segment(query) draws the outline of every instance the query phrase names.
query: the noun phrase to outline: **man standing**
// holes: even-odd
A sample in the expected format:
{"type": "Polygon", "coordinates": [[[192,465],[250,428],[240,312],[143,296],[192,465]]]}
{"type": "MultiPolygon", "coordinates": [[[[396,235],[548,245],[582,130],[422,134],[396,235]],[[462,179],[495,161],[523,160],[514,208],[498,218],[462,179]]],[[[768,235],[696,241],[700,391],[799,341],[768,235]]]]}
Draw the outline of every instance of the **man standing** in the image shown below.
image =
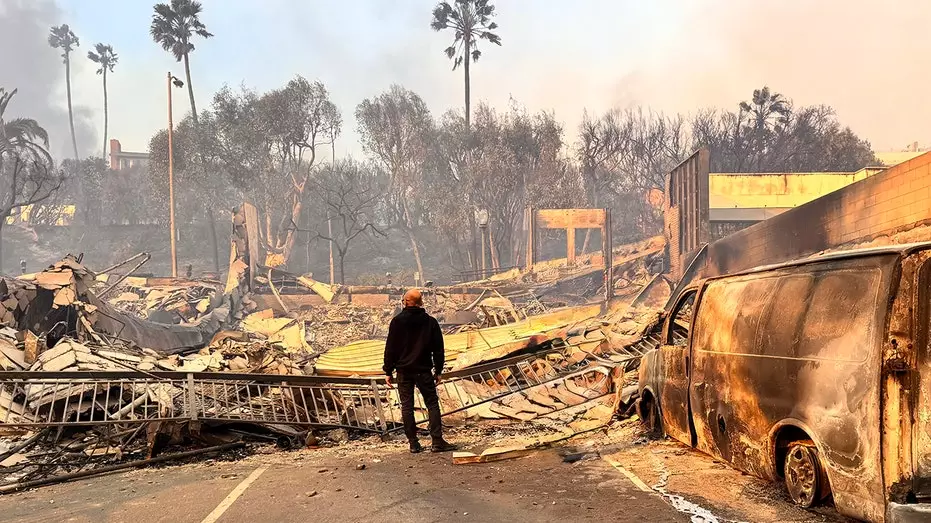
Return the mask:
{"type": "Polygon", "coordinates": [[[439,383],[445,360],[443,337],[438,322],[425,311],[420,291],[412,289],[405,293],[402,302],[405,308],[390,322],[384,357],[384,370],[388,384],[392,386],[392,373],[397,370],[397,384],[401,405],[402,417],[405,433],[409,441],[411,453],[420,453],[423,449],[417,438],[417,429],[414,417],[414,388],[419,389],[428,410],[432,452],[442,452],[454,450],[455,446],[445,441],[442,436],[441,415],[436,387],[439,383]]]}

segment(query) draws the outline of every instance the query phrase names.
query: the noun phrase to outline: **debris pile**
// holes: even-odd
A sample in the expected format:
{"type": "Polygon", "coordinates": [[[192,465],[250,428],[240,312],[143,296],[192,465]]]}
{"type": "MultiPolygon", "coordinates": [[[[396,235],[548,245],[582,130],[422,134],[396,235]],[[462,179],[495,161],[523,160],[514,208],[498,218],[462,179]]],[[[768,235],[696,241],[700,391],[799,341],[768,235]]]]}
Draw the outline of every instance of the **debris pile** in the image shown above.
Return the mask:
{"type": "Polygon", "coordinates": [[[189,280],[175,280],[164,283],[165,278],[142,278],[128,277],[108,294],[112,296],[108,301],[116,309],[126,314],[161,323],[184,324],[193,324],[210,312],[213,299],[223,292],[221,282],[206,280],[197,281],[189,280]]]}
{"type": "MultiPolygon", "coordinates": [[[[195,444],[213,449],[241,443],[242,439],[278,441],[289,445],[318,439],[320,431],[358,431],[384,434],[402,429],[398,393],[380,378],[384,340],[403,288],[334,286],[259,265],[256,208],[245,204],[234,214],[230,267],[225,281],[132,277],[94,274],[72,255],[37,274],[0,281],[0,427],[13,438],[0,438],[0,471],[13,486],[151,459],[167,447],[195,444]]],[[[657,246],[651,241],[615,250],[614,261],[621,286],[616,304],[592,303],[601,272],[592,258],[569,267],[515,273],[514,278],[485,281],[485,287],[428,288],[424,294],[426,305],[446,329],[446,371],[439,391],[445,417],[452,422],[465,423],[477,420],[530,424],[543,435],[533,445],[542,445],[605,425],[616,413],[630,413],[640,355],[656,343],[650,333],[660,319],[653,307],[669,295],[668,282],[650,273],[657,246]]],[[[417,420],[426,421],[426,410],[418,403],[417,420]]]]}
{"type": "Polygon", "coordinates": [[[311,306],[292,314],[298,319],[304,322],[307,342],[314,352],[321,354],[333,348],[361,340],[386,337],[389,323],[398,310],[398,306],[370,307],[346,303],[326,306],[311,306]]]}

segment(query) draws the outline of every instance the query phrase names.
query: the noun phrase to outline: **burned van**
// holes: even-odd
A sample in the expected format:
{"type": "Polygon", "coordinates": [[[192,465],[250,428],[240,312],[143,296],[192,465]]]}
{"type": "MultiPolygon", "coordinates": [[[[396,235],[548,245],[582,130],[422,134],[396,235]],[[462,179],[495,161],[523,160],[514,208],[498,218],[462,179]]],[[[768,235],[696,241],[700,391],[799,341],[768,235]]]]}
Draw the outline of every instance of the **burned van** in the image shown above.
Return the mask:
{"type": "Polygon", "coordinates": [[[869,521],[931,521],[931,342],[931,242],[829,254],[697,282],[678,293],[663,326],[661,347],[645,354],[640,367],[640,417],[653,429],[730,463],[737,469],[775,481],[784,481],[794,503],[808,507],[832,498],[839,513],[869,521]]]}

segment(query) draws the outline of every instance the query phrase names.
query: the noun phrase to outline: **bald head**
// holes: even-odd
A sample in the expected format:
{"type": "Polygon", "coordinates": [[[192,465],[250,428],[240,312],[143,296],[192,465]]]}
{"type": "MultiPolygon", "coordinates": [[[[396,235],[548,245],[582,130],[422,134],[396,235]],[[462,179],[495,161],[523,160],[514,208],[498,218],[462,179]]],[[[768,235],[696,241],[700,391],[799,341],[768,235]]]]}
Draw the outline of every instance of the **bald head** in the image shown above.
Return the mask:
{"type": "Polygon", "coordinates": [[[423,307],[422,293],[417,289],[410,289],[404,294],[403,299],[403,303],[405,307],[423,307]]]}

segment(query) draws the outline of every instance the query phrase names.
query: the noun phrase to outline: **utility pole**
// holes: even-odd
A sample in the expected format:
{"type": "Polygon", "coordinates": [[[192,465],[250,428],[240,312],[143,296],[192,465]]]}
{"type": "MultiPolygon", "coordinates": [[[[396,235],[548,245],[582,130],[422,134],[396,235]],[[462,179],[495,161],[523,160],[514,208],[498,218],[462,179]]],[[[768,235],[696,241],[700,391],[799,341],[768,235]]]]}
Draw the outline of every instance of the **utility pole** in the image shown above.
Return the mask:
{"type": "Polygon", "coordinates": [[[177,279],[178,273],[176,243],[175,210],[173,183],[173,126],[172,103],[172,86],[173,80],[177,85],[181,81],[176,79],[172,75],[169,71],[167,77],[168,99],[168,173],[169,195],[169,207],[170,233],[171,237],[170,241],[171,257],[171,276],[177,279]]]}

